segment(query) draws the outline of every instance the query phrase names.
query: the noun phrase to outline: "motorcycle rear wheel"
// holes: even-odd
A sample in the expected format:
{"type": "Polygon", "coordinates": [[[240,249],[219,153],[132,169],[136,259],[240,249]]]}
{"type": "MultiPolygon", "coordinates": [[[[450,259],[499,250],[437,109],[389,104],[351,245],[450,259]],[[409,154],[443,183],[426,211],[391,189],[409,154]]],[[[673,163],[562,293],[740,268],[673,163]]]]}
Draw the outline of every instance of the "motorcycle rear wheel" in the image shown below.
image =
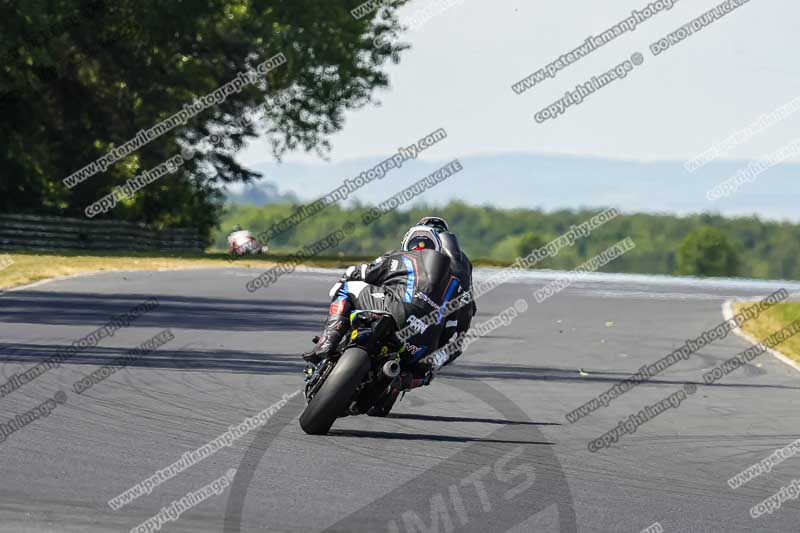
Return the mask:
{"type": "Polygon", "coordinates": [[[386,417],[390,412],[397,400],[401,392],[397,390],[392,390],[382,399],[375,405],[371,407],[367,414],[368,416],[381,417],[386,417]]]}

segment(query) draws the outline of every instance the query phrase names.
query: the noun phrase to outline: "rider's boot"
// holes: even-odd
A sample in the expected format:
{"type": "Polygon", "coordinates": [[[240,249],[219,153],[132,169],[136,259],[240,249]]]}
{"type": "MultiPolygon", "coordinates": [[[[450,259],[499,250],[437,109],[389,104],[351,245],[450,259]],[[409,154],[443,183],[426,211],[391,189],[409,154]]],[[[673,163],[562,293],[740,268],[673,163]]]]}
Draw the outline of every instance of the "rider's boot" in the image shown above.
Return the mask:
{"type": "Polygon", "coordinates": [[[335,352],[342,337],[349,325],[349,317],[350,305],[348,301],[343,299],[335,302],[331,304],[328,317],[322,334],[317,341],[315,347],[309,352],[302,354],[303,359],[315,365],[335,352]]]}
{"type": "Polygon", "coordinates": [[[419,372],[409,371],[403,371],[398,377],[394,385],[400,392],[404,392],[410,390],[423,386],[429,385],[432,379],[432,375],[428,373],[423,374],[419,372]]]}

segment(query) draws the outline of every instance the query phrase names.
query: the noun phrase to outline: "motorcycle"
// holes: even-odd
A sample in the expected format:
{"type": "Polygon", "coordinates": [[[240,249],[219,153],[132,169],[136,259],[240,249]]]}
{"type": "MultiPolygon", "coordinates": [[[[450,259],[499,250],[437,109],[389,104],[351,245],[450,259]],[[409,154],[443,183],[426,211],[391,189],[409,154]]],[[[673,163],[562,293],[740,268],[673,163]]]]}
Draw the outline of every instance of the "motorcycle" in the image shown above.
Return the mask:
{"type": "Polygon", "coordinates": [[[262,246],[254,236],[247,230],[232,232],[228,237],[228,243],[229,245],[228,252],[230,256],[239,256],[249,254],[266,254],[268,251],[268,246],[262,246]]]}
{"type": "Polygon", "coordinates": [[[336,352],[316,365],[309,363],[305,373],[305,394],[307,405],[299,419],[300,425],[307,434],[322,435],[327,433],[338,417],[364,414],[381,417],[388,415],[399,395],[397,384],[403,363],[411,356],[394,334],[398,330],[394,318],[388,313],[377,311],[355,311],[351,316],[349,334],[344,335],[336,352]]]}

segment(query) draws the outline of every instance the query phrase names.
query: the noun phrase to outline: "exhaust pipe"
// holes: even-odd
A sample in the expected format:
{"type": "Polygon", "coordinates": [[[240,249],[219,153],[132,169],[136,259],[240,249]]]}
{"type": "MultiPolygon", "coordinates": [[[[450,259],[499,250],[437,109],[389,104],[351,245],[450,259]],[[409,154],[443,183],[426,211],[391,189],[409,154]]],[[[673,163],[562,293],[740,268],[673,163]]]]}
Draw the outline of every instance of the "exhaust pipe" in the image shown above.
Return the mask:
{"type": "Polygon", "coordinates": [[[399,375],[400,371],[400,366],[397,361],[391,360],[393,361],[387,361],[382,368],[383,374],[389,378],[393,379],[399,375]]]}

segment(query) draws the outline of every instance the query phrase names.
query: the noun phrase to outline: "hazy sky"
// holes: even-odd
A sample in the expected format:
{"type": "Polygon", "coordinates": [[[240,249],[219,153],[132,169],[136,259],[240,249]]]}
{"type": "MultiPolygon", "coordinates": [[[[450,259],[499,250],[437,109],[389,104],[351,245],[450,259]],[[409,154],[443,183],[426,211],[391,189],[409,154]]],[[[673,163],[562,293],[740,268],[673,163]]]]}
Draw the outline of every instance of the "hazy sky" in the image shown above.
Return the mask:
{"type": "MultiPolygon", "coordinates": [[[[718,0],[678,0],[672,9],[661,13],[519,96],[510,89],[510,85],[629,16],[633,9],[643,9],[647,0],[572,0],[568,1],[462,0],[446,11],[405,34],[404,39],[414,46],[403,55],[400,65],[390,65],[391,89],[379,93],[382,107],[371,106],[348,114],[344,130],[333,137],[332,162],[389,153],[437,127],[445,127],[450,138],[422,156],[433,159],[506,151],[572,154],[644,160],[686,159],[800,95],[800,61],[796,52],[800,43],[800,3],[795,0],[753,0],[658,56],[652,56],[647,46],[718,4],[718,0]],[[540,124],[534,120],[534,113],[563,96],[564,92],[629,58],[634,51],[644,54],[644,62],[624,79],[611,83],[556,119],[540,124]]],[[[758,158],[779,148],[798,135],[799,113],[732,151],[728,158],[758,158]]],[[[252,166],[271,160],[265,143],[255,142],[239,158],[252,166]]],[[[441,0],[414,0],[401,11],[406,20],[421,7],[441,0]]],[[[316,156],[299,153],[286,158],[291,161],[320,161],[316,156]]]]}

